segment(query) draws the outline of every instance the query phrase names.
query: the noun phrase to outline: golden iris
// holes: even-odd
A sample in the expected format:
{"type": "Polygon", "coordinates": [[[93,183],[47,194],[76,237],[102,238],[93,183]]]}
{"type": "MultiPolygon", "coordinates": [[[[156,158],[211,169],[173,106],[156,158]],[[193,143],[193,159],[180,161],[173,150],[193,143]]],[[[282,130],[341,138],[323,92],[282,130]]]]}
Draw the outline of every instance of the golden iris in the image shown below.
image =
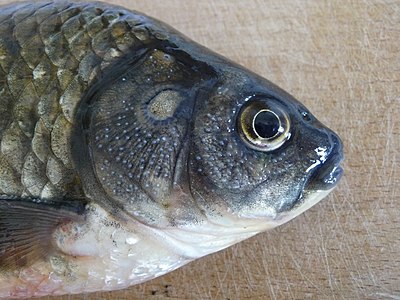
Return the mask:
{"type": "Polygon", "coordinates": [[[275,150],[282,146],[290,137],[290,120],[288,115],[280,104],[273,100],[269,99],[263,100],[250,100],[244,105],[239,114],[238,123],[238,130],[241,137],[247,145],[253,149],[266,152],[275,150]]]}

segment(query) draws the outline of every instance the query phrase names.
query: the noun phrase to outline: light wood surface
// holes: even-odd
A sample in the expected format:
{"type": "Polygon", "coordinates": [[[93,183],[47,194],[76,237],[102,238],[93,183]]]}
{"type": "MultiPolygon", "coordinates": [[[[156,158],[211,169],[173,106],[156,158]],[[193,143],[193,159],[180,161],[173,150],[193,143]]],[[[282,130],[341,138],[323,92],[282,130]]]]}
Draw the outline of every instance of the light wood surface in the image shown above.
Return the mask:
{"type": "Polygon", "coordinates": [[[309,108],[320,120],[340,134],[345,146],[345,176],[333,194],[298,218],[277,229],[257,236],[223,251],[199,260],[163,277],[122,291],[50,298],[57,299],[193,299],[400,299],[400,1],[292,0],[219,0],[162,0],[124,0],[110,2],[138,10],[167,22],[188,36],[271,80],[294,95],[309,108]]]}

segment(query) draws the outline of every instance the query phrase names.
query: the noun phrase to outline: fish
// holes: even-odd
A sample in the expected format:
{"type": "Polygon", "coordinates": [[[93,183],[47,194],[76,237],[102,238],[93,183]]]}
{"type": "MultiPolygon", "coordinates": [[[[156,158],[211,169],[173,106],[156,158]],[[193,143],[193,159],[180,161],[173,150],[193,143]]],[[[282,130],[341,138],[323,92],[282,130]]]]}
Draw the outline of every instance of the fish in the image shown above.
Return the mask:
{"type": "Polygon", "coordinates": [[[168,25],[138,12],[101,2],[40,1],[11,4],[0,8],[0,298],[25,298],[37,296],[71,294],[122,289],[165,274],[195,260],[287,222],[316,204],[334,189],[342,176],[343,146],[339,136],[316,119],[308,109],[288,93],[264,78],[194,42],[168,25]]]}

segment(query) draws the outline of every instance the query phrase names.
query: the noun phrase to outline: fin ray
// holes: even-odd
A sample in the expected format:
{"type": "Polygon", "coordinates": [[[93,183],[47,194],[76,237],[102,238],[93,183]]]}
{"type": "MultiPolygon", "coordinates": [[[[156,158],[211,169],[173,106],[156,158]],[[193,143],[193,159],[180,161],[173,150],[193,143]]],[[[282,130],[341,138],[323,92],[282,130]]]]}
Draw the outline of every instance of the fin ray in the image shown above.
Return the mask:
{"type": "Polygon", "coordinates": [[[12,270],[29,265],[39,260],[44,259],[52,252],[56,250],[52,244],[52,235],[55,229],[62,224],[73,221],[79,221],[83,220],[83,213],[85,209],[86,202],[77,200],[50,201],[39,199],[21,199],[14,197],[0,196],[0,271],[5,270],[12,270]]]}

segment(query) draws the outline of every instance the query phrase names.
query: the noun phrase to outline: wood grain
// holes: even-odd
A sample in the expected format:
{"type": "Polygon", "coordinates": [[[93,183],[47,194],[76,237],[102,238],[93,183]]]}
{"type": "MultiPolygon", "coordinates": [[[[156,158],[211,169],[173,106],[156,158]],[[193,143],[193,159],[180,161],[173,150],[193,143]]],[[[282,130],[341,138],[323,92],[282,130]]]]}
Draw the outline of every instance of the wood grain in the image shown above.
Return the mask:
{"type": "Polygon", "coordinates": [[[110,2],[141,11],[165,21],[195,40],[264,76],[296,96],[322,121],[339,133],[345,145],[345,175],[340,185],[333,194],[300,217],[277,229],[257,236],[223,251],[194,262],[168,275],[123,291],[85,295],[42,298],[47,299],[164,299],[400,299],[400,54],[400,1],[292,0],[229,0],[182,1],[176,0],[151,1],[121,0],[110,2]]]}

